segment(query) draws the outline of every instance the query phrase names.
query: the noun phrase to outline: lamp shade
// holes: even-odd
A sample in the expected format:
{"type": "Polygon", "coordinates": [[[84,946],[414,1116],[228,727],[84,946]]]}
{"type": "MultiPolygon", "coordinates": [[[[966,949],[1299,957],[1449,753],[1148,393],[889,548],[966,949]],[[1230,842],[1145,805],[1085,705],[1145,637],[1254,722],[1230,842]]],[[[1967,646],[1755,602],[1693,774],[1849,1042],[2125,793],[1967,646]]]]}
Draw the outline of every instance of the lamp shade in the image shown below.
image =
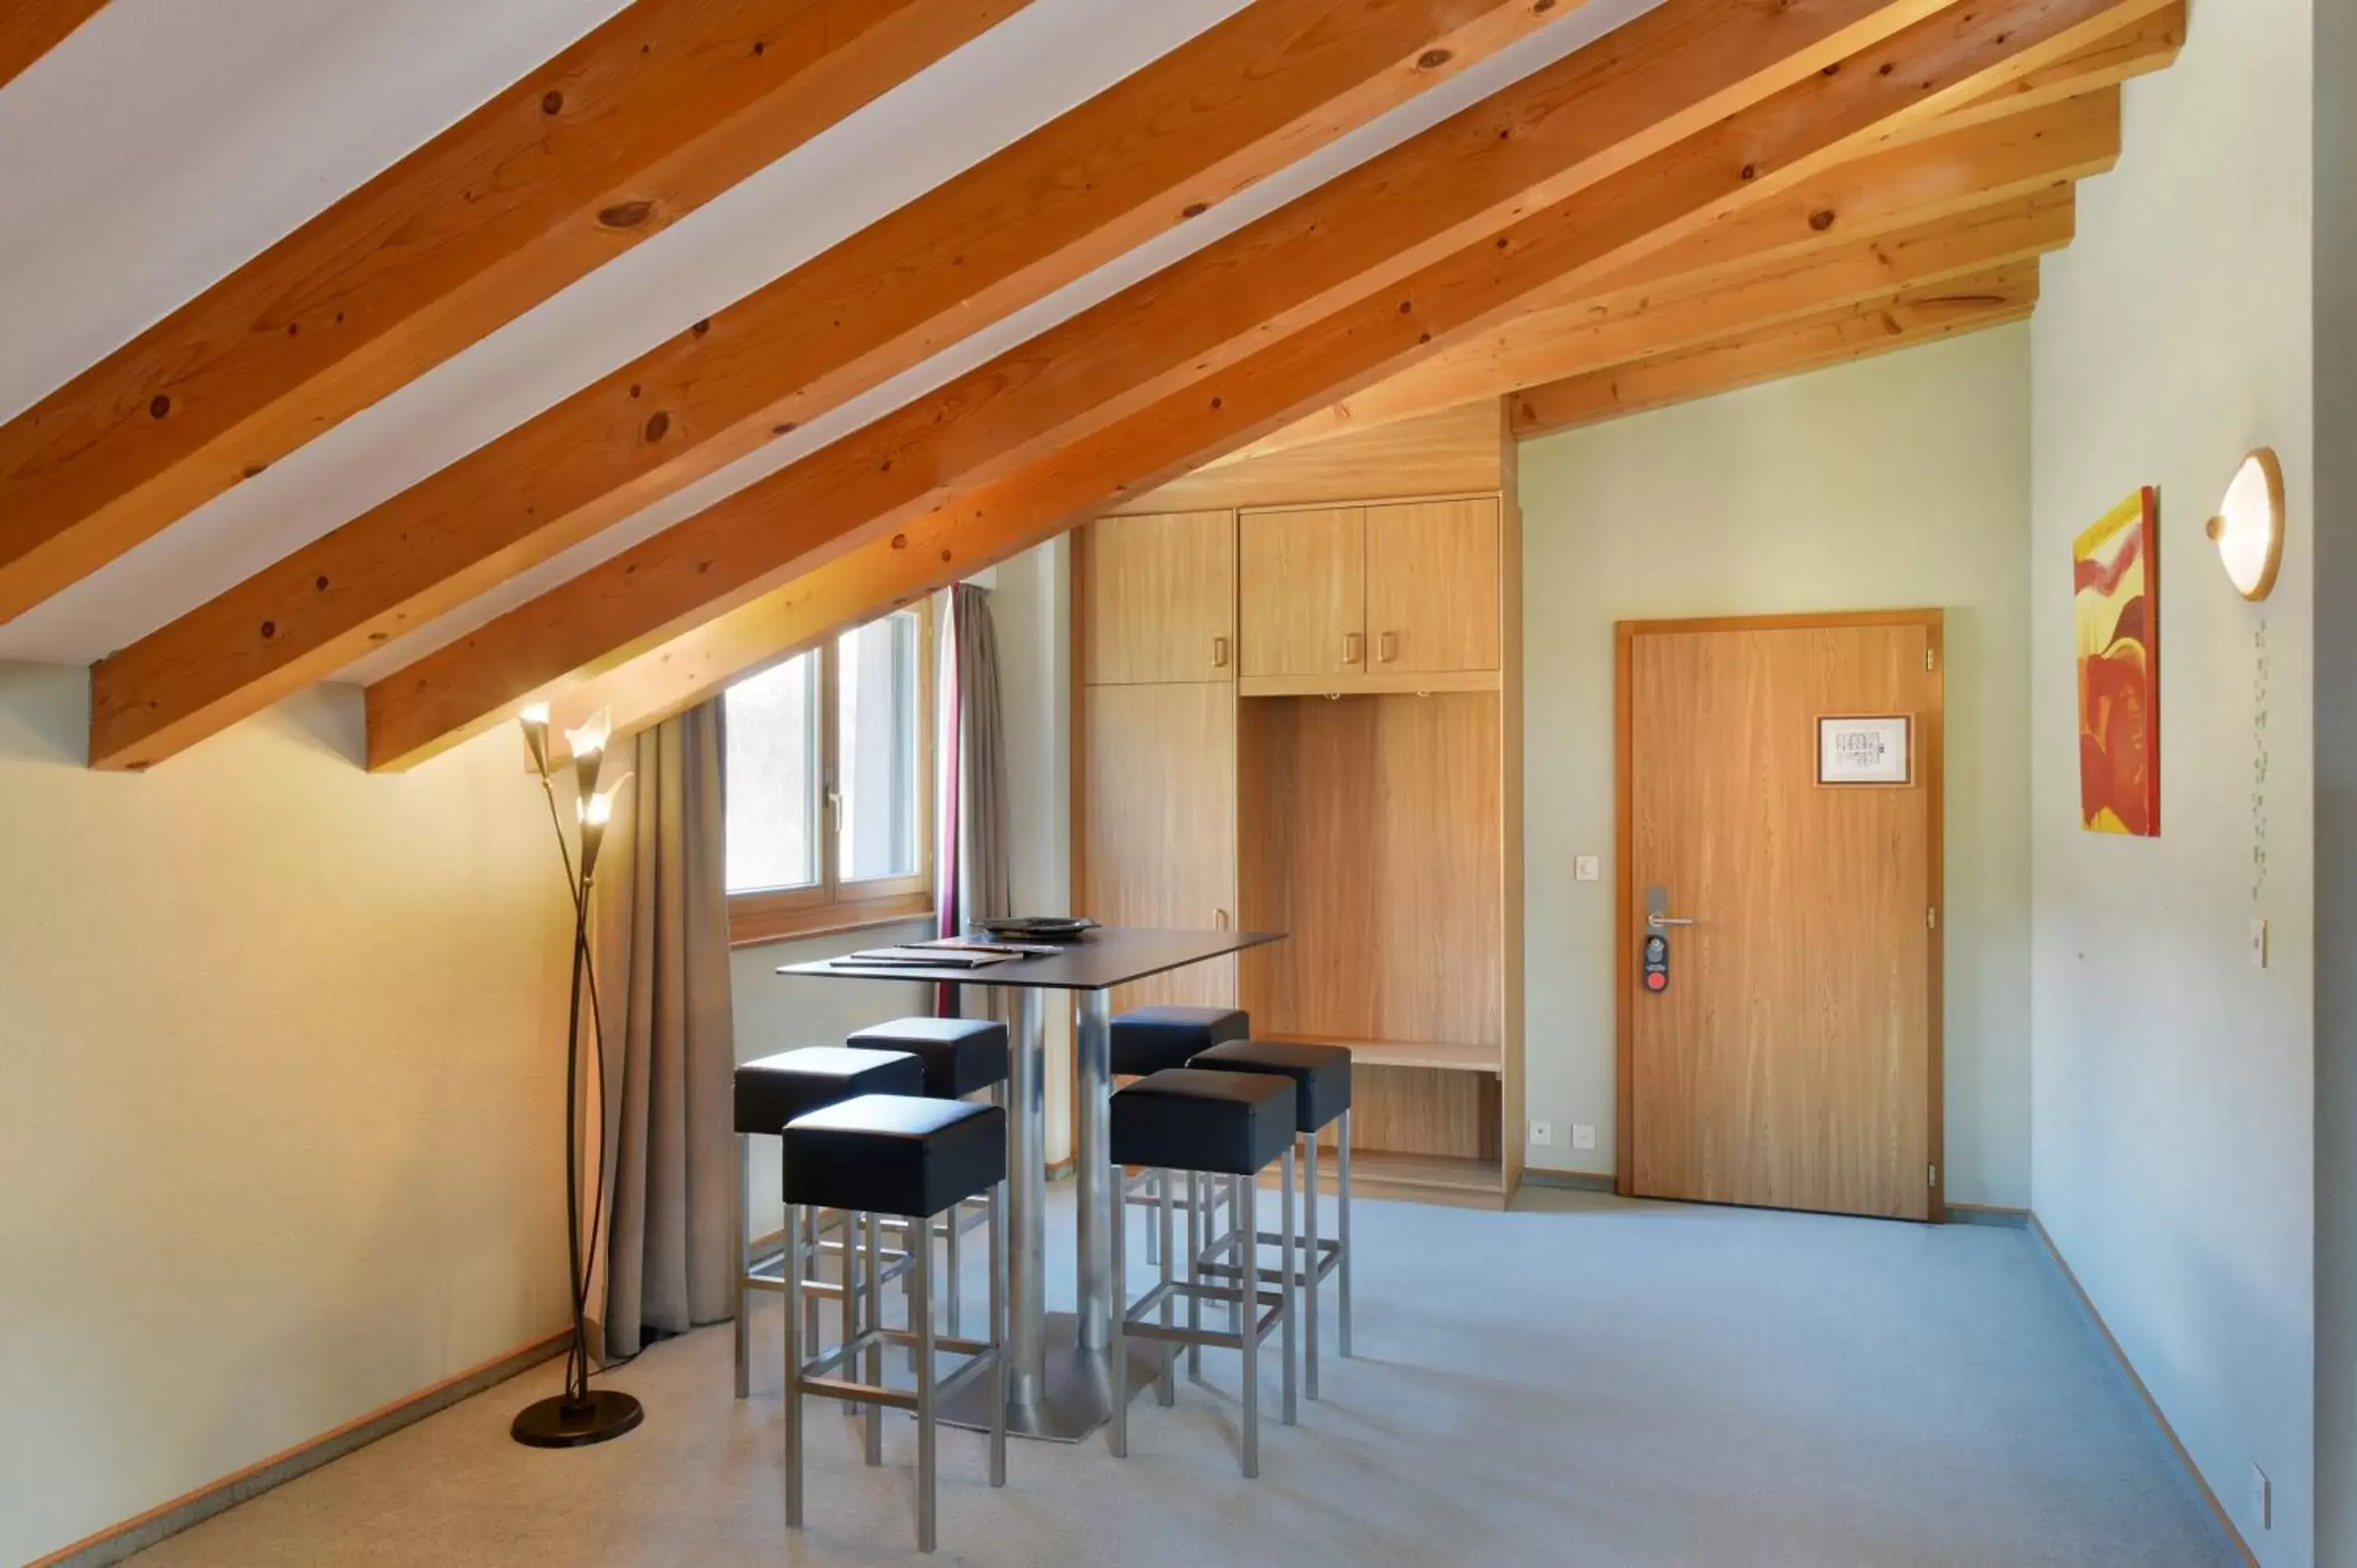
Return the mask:
{"type": "Polygon", "coordinates": [[[2271,592],[2278,574],[2285,534],[2285,489],[2280,463],[2272,448],[2261,448],[2248,455],[2228,489],[2218,513],[2208,525],[2208,536],[2216,543],[2223,567],[2237,591],[2247,600],[2264,600],[2271,592]]]}

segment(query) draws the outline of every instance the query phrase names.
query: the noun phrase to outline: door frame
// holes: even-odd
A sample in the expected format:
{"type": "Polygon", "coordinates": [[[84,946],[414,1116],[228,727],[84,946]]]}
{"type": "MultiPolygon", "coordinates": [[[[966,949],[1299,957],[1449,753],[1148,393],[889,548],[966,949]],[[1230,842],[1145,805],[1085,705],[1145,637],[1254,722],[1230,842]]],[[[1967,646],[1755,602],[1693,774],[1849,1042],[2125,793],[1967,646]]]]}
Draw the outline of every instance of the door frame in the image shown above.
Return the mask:
{"type": "Polygon", "coordinates": [[[1928,1210],[1932,1224],[1945,1220],[1944,1091],[1944,947],[1948,923],[1944,905],[1944,706],[1947,669],[1943,608],[1626,620],[1615,623],[1615,887],[1616,1189],[1621,1197],[1635,1197],[1636,1141],[1633,1074],[1633,1031],[1638,940],[1633,922],[1631,676],[1631,646],[1639,636],[1684,633],[1921,626],[1933,658],[1929,711],[1921,716],[1916,749],[1924,772],[1929,818],[1928,876],[1932,915],[1928,972],[1927,1148],[1934,1172],[1928,1210]]]}

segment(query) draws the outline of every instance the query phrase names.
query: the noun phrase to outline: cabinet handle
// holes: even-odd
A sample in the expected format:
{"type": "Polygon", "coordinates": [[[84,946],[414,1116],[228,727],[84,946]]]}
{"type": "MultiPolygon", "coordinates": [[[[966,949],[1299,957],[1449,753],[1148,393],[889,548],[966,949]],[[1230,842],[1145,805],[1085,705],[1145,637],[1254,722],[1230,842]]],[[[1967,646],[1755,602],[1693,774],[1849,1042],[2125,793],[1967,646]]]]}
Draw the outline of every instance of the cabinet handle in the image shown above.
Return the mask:
{"type": "Polygon", "coordinates": [[[1397,633],[1386,630],[1381,635],[1379,642],[1379,660],[1385,662],[1393,661],[1396,659],[1397,650],[1397,633]]]}
{"type": "Polygon", "coordinates": [[[1231,929],[1231,915],[1226,909],[1215,910],[1215,929],[1225,932],[1231,929]]]}
{"type": "Polygon", "coordinates": [[[1215,669],[1224,669],[1228,666],[1230,654],[1230,645],[1228,637],[1222,636],[1212,639],[1212,664],[1215,669]]]}
{"type": "Polygon", "coordinates": [[[1355,665],[1361,663],[1362,657],[1362,638],[1361,633],[1345,633],[1343,640],[1343,654],[1342,662],[1346,665],[1355,665]]]}

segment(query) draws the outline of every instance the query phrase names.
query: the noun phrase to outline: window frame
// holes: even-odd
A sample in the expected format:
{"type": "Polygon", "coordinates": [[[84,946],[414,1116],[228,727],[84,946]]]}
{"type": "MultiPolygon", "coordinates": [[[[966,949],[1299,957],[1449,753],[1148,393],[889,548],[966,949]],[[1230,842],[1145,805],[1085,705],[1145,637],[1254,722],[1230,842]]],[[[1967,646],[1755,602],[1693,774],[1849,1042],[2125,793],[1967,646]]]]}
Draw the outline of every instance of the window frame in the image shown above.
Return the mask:
{"type": "Polygon", "coordinates": [[[819,881],[807,886],[727,894],[730,946],[744,947],[912,921],[934,914],[936,753],[935,662],[937,610],[931,597],[831,634],[800,653],[813,653],[819,658],[819,881]],[[917,871],[907,875],[845,882],[841,878],[840,794],[834,784],[840,778],[840,637],[902,613],[915,614],[919,627],[917,658],[917,871]]]}

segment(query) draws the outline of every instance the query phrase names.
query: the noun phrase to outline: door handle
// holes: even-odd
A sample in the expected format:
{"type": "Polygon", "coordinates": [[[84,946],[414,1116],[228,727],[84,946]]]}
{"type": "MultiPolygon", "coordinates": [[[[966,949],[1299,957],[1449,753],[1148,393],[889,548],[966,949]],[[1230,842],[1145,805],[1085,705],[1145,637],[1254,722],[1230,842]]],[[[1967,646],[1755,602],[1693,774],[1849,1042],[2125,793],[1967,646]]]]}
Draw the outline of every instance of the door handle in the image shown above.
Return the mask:
{"type": "Polygon", "coordinates": [[[1397,654],[1398,633],[1385,630],[1379,638],[1379,661],[1388,662],[1395,660],[1397,654]]]}
{"type": "Polygon", "coordinates": [[[1215,669],[1224,669],[1228,666],[1230,654],[1229,638],[1222,636],[1212,639],[1212,664],[1215,669]]]}
{"type": "Polygon", "coordinates": [[[1696,923],[1695,919],[1688,918],[1673,918],[1658,912],[1652,912],[1647,915],[1647,926],[1656,930],[1674,927],[1691,927],[1696,923]]]}
{"type": "Polygon", "coordinates": [[[1696,923],[1693,918],[1673,917],[1668,914],[1669,899],[1666,886],[1653,885],[1645,889],[1646,922],[1648,929],[1657,931],[1674,927],[1690,927],[1696,923]]]}
{"type": "Polygon", "coordinates": [[[1343,664],[1355,665],[1361,661],[1363,651],[1363,639],[1361,634],[1353,632],[1345,634],[1343,640],[1343,664]]]}

